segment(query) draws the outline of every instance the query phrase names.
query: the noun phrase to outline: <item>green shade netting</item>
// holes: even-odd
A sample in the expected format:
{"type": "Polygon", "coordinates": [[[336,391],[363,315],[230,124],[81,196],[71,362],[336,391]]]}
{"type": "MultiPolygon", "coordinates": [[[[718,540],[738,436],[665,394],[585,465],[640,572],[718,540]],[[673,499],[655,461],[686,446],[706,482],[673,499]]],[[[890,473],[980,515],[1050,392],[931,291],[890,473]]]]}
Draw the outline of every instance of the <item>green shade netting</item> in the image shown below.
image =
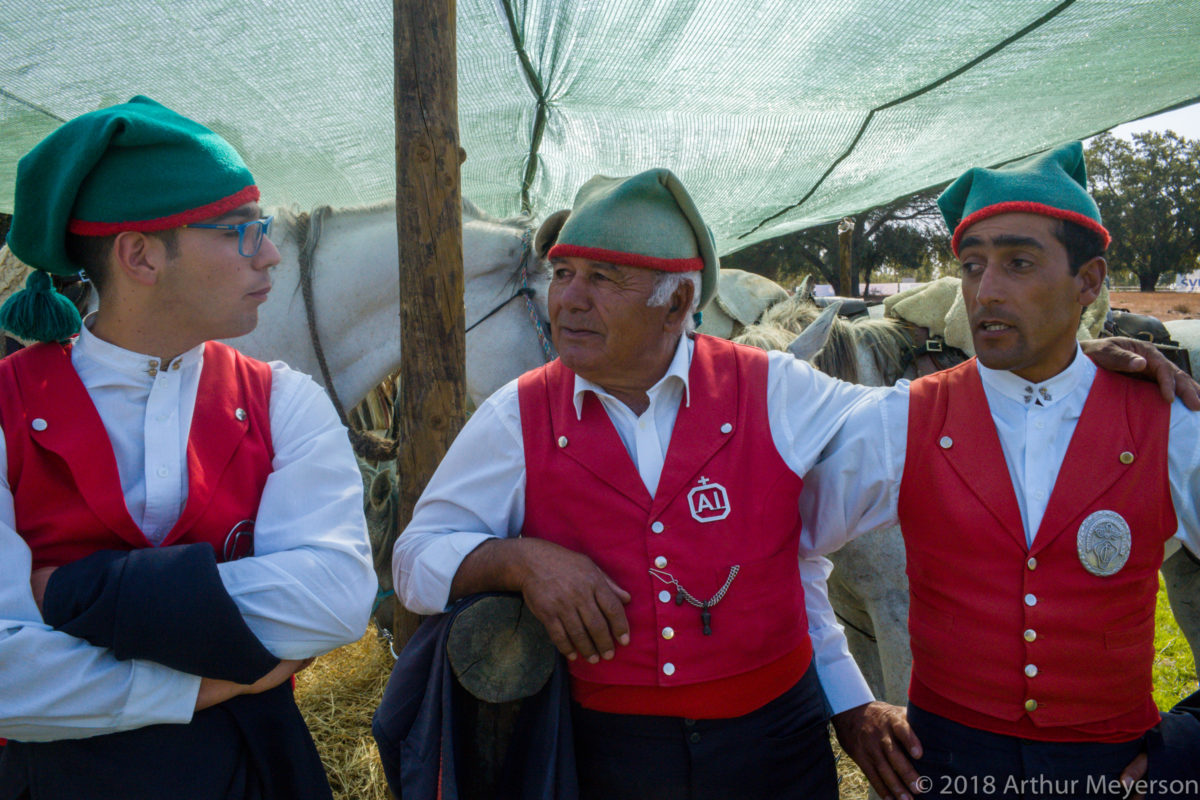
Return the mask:
{"type": "MultiPolygon", "coordinates": [[[[1193,0],[825,0],[458,0],[459,107],[465,195],[496,216],[528,212],[538,218],[569,205],[576,189],[593,174],[623,175],[662,165],[679,174],[711,226],[721,252],[856,212],[949,179],[971,165],[992,165],[1200,98],[1200,4],[1193,0]]],[[[176,0],[113,2],[6,0],[0,7],[0,211],[11,212],[16,160],[64,119],[144,93],[221,132],[241,150],[271,204],[354,206],[394,196],[392,4],[375,0],[176,0]]]]}

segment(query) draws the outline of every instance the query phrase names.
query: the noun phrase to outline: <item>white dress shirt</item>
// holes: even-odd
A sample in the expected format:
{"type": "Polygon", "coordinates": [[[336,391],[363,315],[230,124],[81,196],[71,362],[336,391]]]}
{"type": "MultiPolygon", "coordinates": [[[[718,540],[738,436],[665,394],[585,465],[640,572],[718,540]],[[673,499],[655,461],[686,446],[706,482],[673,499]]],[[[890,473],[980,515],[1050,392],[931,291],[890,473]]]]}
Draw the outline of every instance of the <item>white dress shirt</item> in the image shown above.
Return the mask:
{"type": "MultiPolygon", "coordinates": [[[[274,458],[256,516],[254,556],[217,565],[223,584],[263,646],[279,658],[308,658],[356,640],[364,633],[377,584],[362,509],[362,481],[344,430],[323,390],[308,377],[274,361],[269,411],[274,458]]],[[[7,454],[0,431],[0,736],[31,741],[86,737],[162,723],[187,723],[191,718],[201,678],[146,661],[113,659],[111,651],[47,628],[30,592],[31,551],[15,529],[13,499],[7,480],[7,454]]],[[[203,345],[151,370],[155,358],[123,350],[95,337],[85,328],[71,352],[72,362],[109,432],[129,513],[151,542],[159,544],[183,511],[187,490],[187,443],[203,358],[203,345]]]]}
{"type": "MultiPolygon", "coordinates": [[[[417,613],[439,613],[446,608],[452,580],[464,557],[489,537],[516,537],[523,526],[526,478],[517,384],[514,380],[497,391],[477,409],[444,458],[417,505],[411,522],[395,545],[392,564],[397,594],[406,606],[417,613]]],[[[857,402],[871,395],[873,390],[834,380],[787,353],[768,353],[768,416],[773,442],[790,470],[803,477],[857,402]]],[[[594,393],[603,405],[652,496],[656,489],[680,404],[689,402],[688,373],[694,343],[684,336],[665,375],[648,392],[650,405],[640,416],[597,385],[576,376],[574,399],[579,414],[586,391],[594,393]]],[[[826,559],[801,557],[800,564],[815,661],[823,687],[835,713],[869,702],[873,697],[852,658],[828,600],[825,581],[832,566],[826,559]]]]}
{"type": "MultiPolygon", "coordinates": [[[[815,552],[829,553],[860,533],[896,524],[899,489],[905,459],[909,402],[908,381],[882,393],[877,403],[859,404],[808,476],[800,500],[805,529],[801,544],[815,552]]],[[[1033,384],[1010,372],[993,370],[977,363],[987,401],[998,435],[1024,524],[1027,543],[1032,544],[1098,368],[1077,347],[1075,357],[1067,369],[1043,383],[1033,384]]],[[[1171,407],[1168,449],[1168,479],[1179,526],[1176,537],[1194,553],[1200,554],[1200,516],[1196,510],[1200,492],[1200,414],[1191,412],[1177,398],[1171,407]]]]}

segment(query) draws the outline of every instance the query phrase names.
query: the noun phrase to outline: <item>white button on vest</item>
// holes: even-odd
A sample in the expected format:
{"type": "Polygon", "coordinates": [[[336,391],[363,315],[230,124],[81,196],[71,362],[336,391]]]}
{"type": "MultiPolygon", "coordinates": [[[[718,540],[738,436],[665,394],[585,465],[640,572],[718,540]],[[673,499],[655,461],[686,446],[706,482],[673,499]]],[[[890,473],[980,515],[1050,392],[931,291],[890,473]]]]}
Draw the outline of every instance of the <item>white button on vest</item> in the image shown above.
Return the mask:
{"type": "Polygon", "coordinates": [[[949,449],[953,445],[953,441],[951,437],[947,436],[942,436],[939,441],[939,446],[943,449],[949,449]]]}
{"type": "Polygon", "coordinates": [[[42,418],[36,418],[31,421],[31,427],[36,431],[43,431],[47,429],[48,423],[42,418]]]}
{"type": "Polygon", "coordinates": [[[1025,594],[1024,601],[1026,605],[1031,607],[1036,605],[1037,599],[1035,595],[1031,594],[1025,594]]]}
{"type": "Polygon", "coordinates": [[[654,561],[655,567],[661,569],[665,568],[667,566],[668,562],[666,558],[662,556],[658,556],[654,561]]]}
{"type": "Polygon", "coordinates": [[[669,676],[673,675],[675,671],[675,667],[673,663],[668,662],[663,665],[662,671],[665,675],[669,676]]]}
{"type": "Polygon", "coordinates": [[[1027,567],[1031,570],[1036,569],[1037,565],[1037,560],[1034,556],[1027,559],[1027,567]]]}
{"type": "Polygon", "coordinates": [[[566,436],[560,436],[557,441],[559,448],[565,448],[568,444],[568,440],[566,436]]]}
{"type": "Polygon", "coordinates": [[[665,590],[659,592],[658,598],[660,602],[667,603],[671,601],[671,596],[669,592],[665,590]]]}
{"type": "Polygon", "coordinates": [[[235,416],[238,421],[244,421],[247,416],[247,412],[241,408],[237,408],[235,411],[235,416]]]}
{"type": "Polygon", "coordinates": [[[662,633],[663,638],[668,640],[673,638],[675,634],[673,628],[668,626],[668,627],[663,628],[662,633]]]}
{"type": "Polygon", "coordinates": [[[732,424],[728,423],[721,424],[720,431],[726,434],[731,433],[733,428],[732,424]]]}
{"type": "Polygon", "coordinates": [[[1024,671],[1026,676],[1030,678],[1034,677],[1038,674],[1038,670],[1036,665],[1030,664],[1025,666],[1024,671]]]}
{"type": "Polygon", "coordinates": [[[665,528],[664,524],[660,521],[655,521],[651,526],[652,532],[656,533],[662,533],[665,528]]]}
{"type": "Polygon", "coordinates": [[[1028,642],[1033,642],[1036,640],[1037,636],[1036,632],[1032,629],[1027,629],[1024,633],[1024,639],[1028,642]]]}

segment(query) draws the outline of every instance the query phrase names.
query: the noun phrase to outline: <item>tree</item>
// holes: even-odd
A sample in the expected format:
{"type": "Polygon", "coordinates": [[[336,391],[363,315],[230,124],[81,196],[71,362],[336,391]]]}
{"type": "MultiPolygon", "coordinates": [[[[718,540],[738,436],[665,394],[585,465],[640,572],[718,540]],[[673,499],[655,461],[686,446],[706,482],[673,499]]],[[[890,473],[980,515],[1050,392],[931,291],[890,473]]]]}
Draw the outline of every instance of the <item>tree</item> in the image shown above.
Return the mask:
{"type": "Polygon", "coordinates": [[[807,274],[813,274],[819,281],[831,284],[838,295],[864,295],[869,288],[872,273],[885,268],[894,274],[929,273],[932,265],[949,257],[949,240],[944,231],[936,202],[939,188],[914,194],[845,219],[806,229],[758,243],[722,259],[722,266],[755,272],[785,285],[798,282],[807,274]],[[843,286],[839,268],[841,253],[838,228],[844,222],[850,229],[850,286],[843,286]]]}
{"type": "Polygon", "coordinates": [[[1085,154],[1091,192],[1099,207],[1103,221],[1113,238],[1107,256],[1111,271],[1128,270],[1137,276],[1141,291],[1152,292],[1160,276],[1172,277],[1173,273],[1190,271],[1200,253],[1200,141],[1188,140],[1169,131],[1134,134],[1130,142],[1105,133],[1094,139],[1085,154]]]}

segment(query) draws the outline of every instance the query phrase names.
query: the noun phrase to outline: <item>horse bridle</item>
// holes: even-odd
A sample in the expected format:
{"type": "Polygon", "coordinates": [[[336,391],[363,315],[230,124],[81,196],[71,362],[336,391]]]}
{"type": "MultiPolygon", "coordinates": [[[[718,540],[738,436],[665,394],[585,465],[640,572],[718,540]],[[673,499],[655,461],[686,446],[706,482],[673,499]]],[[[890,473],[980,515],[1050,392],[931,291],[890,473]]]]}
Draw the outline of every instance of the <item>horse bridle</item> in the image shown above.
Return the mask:
{"type": "MultiPolygon", "coordinates": [[[[301,241],[298,254],[301,288],[310,338],[323,380],[338,416],[347,429],[354,451],[359,457],[376,462],[396,459],[398,453],[398,436],[399,416],[393,407],[391,423],[386,436],[354,427],[337,392],[318,332],[313,287],[314,255],[319,242],[324,221],[331,212],[330,206],[319,206],[309,215],[296,217],[297,238],[301,241]]],[[[521,273],[521,287],[464,331],[468,332],[496,313],[518,296],[523,296],[546,361],[551,361],[555,356],[549,337],[548,324],[540,320],[533,298],[537,292],[529,284],[529,264],[531,260],[533,227],[527,227],[522,236],[521,273]]]]}

